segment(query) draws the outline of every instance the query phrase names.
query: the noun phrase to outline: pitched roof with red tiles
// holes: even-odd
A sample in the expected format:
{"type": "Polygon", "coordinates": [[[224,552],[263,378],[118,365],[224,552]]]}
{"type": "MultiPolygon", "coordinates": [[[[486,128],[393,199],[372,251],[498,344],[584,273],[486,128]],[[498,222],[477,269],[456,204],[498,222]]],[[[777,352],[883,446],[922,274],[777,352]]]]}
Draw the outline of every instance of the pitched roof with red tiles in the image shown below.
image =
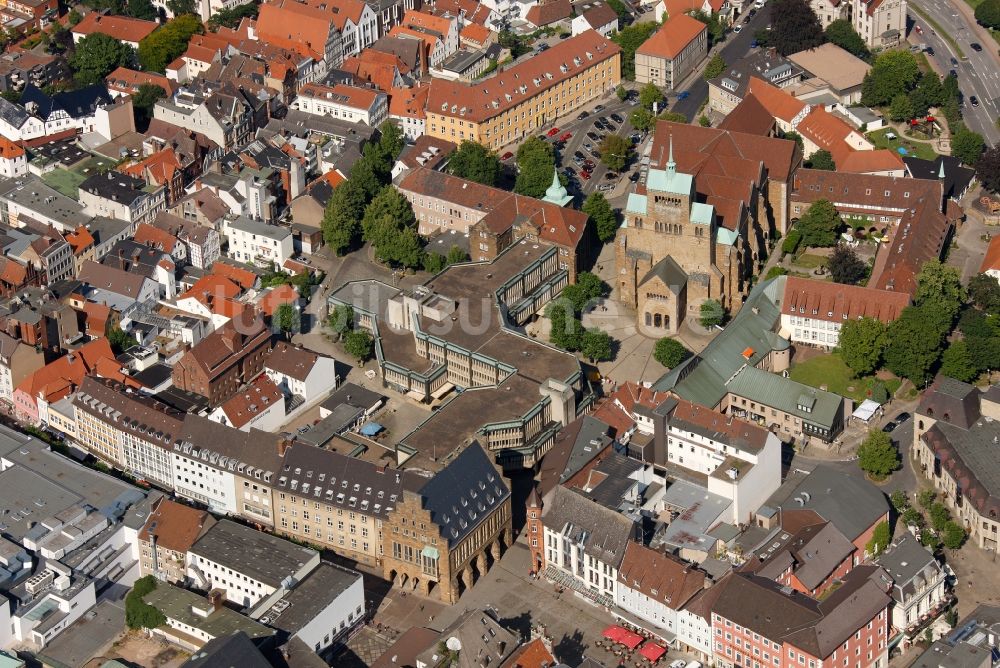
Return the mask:
{"type": "Polygon", "coordinates": [[[979,270],[982,274],[990,270],[1000,270],[1000,236],[996,236],[991,239],[985,255],[979,270]]]}
{"type": "Polygon", "coordinates": [[[608,3],[602,3],[594,6],[583,13],[583,17],[592,28],[597,29],[601,28],[618,20],[618,14],[608,3]]]}
{"type": "Polygon", "coordinates": [[[96,12],[90,12],[75,26],[71,27],[71,32],[85,36],[95,33],[103,33],[120,41],[137,43],[146,37],[159,27],[159,23],[117,15],[102,15],[96,12]]]}
{"type": "Polygon", "coordinates": [[[163,75],[153,72],[139,71],[123,67],[119,67],[104,78],[108,89],[128,94],[137,93],[141,85],[148,84],[158,86],[170,97],[177,89],[177,83],[163,75]]]}
{"type": "Polygon", "coordinates": [[[476,23],[469,23],[460,31],[460,38],[480,46],[484,46],[490,39],[492,31],[485,27],[476,23]]]}
{"type": "Polygon", "coordinates": [[[215,522],[212,516],[205,511],[172,501],[165,497],[161,497],[154,504],[145,524],[139,534],[139,540],[151,543],[151,537],[155,537],[156,545],[175,552],[186,553],[201,535],[203,529],[215,522]]]}
{"type": "Polygon", "coordinates": [[[65,239],[70,245],[75,255],[78,255],[90,248],[94,247],[95,241],[88,229],[84,226],[80,226],[75,230],[64,235],[65,239]]]}
{"type": "Polygon", "coordinates": [[[557,665],[555,658],[551,651],[547,648],[541,638],[535,638],[535,639],[521,646],[508,659],[506,665],[512,668],[548,668],[557,665]]]}
{"type": "Polygon", "coordinates": [[[904,162],[897,153],[888,149],[879,149],[867,151],[851,151],[844,156],[840,162],[835,162],[837,170],[843,172],[866,174],[901,170],[905,168],[904,162]]]}
{"type": "Polygon", "coordinates": [[[674,610],[679,610],[693,598],[705,585],[706,574],[690,564],[678,558],[631,541],[628,542],[618,575],[618,581],[626,587],[636,590],[674,610]]]}
{"type": "Polygon", "coordinates": [[[423,43],[426,52],[432,52],[440,38],[435,33],[423,31],[413,27],[402,25],[397,25],[392,28],[388,34],[389,37],[403,37],[418,40],[423,43]]]}
{"type": "Polygon", "coordinates": [[[20,146],[14,143],[5,137],[0,136],[0,157],[7,159],[14,159],[25,155],[25,150],[20,146]]]}
{"type": "Polygon", "coordinates": [[[475,0],[437,0],[431,5],[425,6],[420,10],[426,13],[437,15],[461,16],[465,21],[484,26],[488,23],[494,11],[490,7],[475,0]]]}
{"type": "Polygon", "coordinates": [[[258,305],[263,313],[268,316],[273,316],[278,307],[283,304],[294,304],[298,302],[299,298],[299,294],[294,288],[286,284],[275,286],[275,287],[266,292],[259,301],[258,305]]]}
{"type": "MultiPolygon", "coordinates": [[[[702,11],[706,8],[704,0],[664,0],[667,16],[672,17],[697,11],[702,11]]],[[[708,0],[712,11],[719,12],[726,0],[708,0]]]]}
{"type": "Polygon", "coordinates": [[[236,429],[240,429],[260,414],[279,402],[284,402],[284,396],[282,392],[266,374],[261,374],[247,387],[239,391],[220,406],[232,426],[236,429]]]}
{"type": "Polygon", "coordinates": [[[670,18],[636,50],[637,54],[669,59],[674,59],[703,33],[707,31],[707,26],[703,23],[686,14],[681,14],[670,18]]]}
{"type": "Polygon", "coordinates": [[[455,17],[449,17],[437,15],[418,10],[407,10],[401,23],[402,25],[406,26],[435,32],[443,38],[447,37],[455,23],[455,17]]]}
{"type": "Polygon", "coordinates": [[[426,117],[427,102],[430,91],[430,86],[418,86],[410,88],[395,88],[390,91],[389,110],[390,116],[401,118],[411,118],[422,119],[426,117]]]}
{"type": "Polygon", "coordinates": [[[525,60],[493,76],[473,84],[436,78],[431,81],[427,108],[435,113],[477,122],[492,118],[548,89],[561,85],[565,80],[578,75],[585,70],[620,54],[620,47],[595,31],[588,30],[576,36],[558,43],[541,54],[525,60]]]}
{"type": "Polygon", "coordinates": [[[211,273],[218,276],[226,277],[238,285],[244,290],[254,287],[258,279],[257,275],[251,271],[228,263],[223,261],[216,261],[211,268],[211,273]]]}
{"type": "Polygon", "coordinates": [[[88,301],[83,305],[83,309],[85,316],[85,321],[87,332],[92,336],[104,336],[107,327],[111,317],[112,310],[109,306],[88,301]]]}
{"type": "Polygon", "coordinates": [[[269,2],[261,5],[257,23],[257,37],[262,41],[291,50],[304,56],[310,57],[318,62],[324,59],[327,40],[334,21],[332,13],[292,1],[286,2],[279,0],[279,2],[269,2]]]}
{"type": "Polygon", "coordinates": [[[148,245],[151,244],[167,253],[172,253],[177,243],[177,238],[166,231],[146,223],[142,223],[137,227],[133,238],[136,243],[148,245]]]}
{"type": "Polygon", "coordinates": [[[543,4],[537,4],[531,7],[525,16],[525,20],[534,26],[541,27],[566,19],[572,15],[572,5],[570,0],[552,0],[543,4]]]}
{"type": "Polygon", "coordinates": [[[841,284],[804,278],[789,276],[786,281],[781,310],[787,314],[796,314],[804,313],[810,318],[832,322],[841,322],[867,317],[876,319],[888,324],[898,318],[902,310],[909,305],[910,297],[906,292],[889,291],[868,287],[841,284]]]}
{"type": "Polygon", "coordinates": [[[748,88],[749,94],[755,96],[760,104],[774,117],[790,123],[807,105],[785,91],[757,77],[751,77],[748,88]]]}
{"type": "Polygon", "coordinates": [[[352,74],[374,85],[379,89],[388,93],[402,74],[408,73],[409,69],[405,63],[395,55],[369,49],[365,49],[358,55],[344,60],[339,69],[352,74]]]}
{"type": "Polygon", "coordinates": [[[298,95],[324,99],[330,96],[336,96],[338,104],[368,111],[375,103],[381,92],[368,88],[343,84],[338,84],[331,86],[313,83],[308,83],[301,87],[298,95]]]}
{"type": "Polygon", "coordinates": [[[121,171],[134,177],[152,181],[156,185],[164,185],[170,183],[178,170],[182,170],[182,165],[174,149],[169,146],[153,153],[140,161],[122,168],[121,171]]]}
{"type": "Polygon", "coordinates": [[[242,291],[238,285],[227,277],[215,274],[209,274],[201,278],[192,285],[190,289],[178,296],[178,299],[192,298],[209,307],[213,301],[232,299],[238,296],[242,291]]]}
{"type": "Polygon", "coordinates": [[[98,363],[102,361],[112,363],[111,369],[106,369],[104,373],[112,373],[113,368],[118,371],[109,377],[119,380],[124,378],[115,359],[108,340],[102,337],[88,342],[76,350],[60,357],[37,370],[22,381],[16,388],[34,399],[40,397],[51,403],[65,397],[79,385],[87,374],[97,371],[98,363]]]}

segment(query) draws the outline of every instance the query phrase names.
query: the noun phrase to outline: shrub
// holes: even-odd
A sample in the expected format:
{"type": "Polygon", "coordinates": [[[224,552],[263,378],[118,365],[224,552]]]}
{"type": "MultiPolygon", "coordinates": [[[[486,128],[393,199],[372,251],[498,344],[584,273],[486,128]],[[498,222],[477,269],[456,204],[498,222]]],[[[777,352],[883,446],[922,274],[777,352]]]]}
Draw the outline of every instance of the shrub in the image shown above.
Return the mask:
{"type": "Polygon", "coordinates": [[[786,254],[794,254],[802,240],[802,234],[797,230],[794,229],[789,232],[782,243],[782,252],[786,254]]]}

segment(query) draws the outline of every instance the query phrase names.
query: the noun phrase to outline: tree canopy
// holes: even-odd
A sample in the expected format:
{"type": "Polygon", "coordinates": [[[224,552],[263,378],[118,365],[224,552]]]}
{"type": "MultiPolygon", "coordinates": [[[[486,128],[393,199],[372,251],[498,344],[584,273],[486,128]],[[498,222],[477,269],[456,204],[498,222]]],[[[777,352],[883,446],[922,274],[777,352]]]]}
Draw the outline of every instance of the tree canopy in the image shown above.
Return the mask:
{"type": "Polygon", "coordinates": [[[158,18],[158,13],[156,9],[153,5],[150,0],[128,0],[125,12],[127,16],[139,19],[154,21],[158,18]]]}
{"type": "Polygon", "coordinates": [[[364,329],[353,329],[344,335],[343,340],[343,347],[345,352],[362,362],[366,360],[372,355],[374,342],[370,333],[364,329]]]}
{"type": "Polygon", "coordinates": [[[643,86],[639,93],[640,104],[644,108],[652,110],[655,104],[663,102],[664,96],[662,90],[655,84],[651,82],[643,86]]]}
{"type": "Polygon", "coordinates": [[[447,167],[449,173],[484,185],[493,186],[497,183],[501,170],[501,164],[495,153],[477,142],[464,140],[450,158],[447,167]]]}
{"type": "Polygon", "coordinates": [[[703,78],[706,80],[710,80],[722,75],[727,70],[727,64],[721,53],[716,53],[708,62],[703,73],[703,78]]]}
{"type": "Polygon", "coordinates": [[[519,170],[515,183],[514,192],[532,197],[539,198],[543,197],[547,189],[552,183],[553,174],[555,169],[555,161],[553,147],[548,143],[536,137],[532,136],[525,140],[518,149],[516,159],[519,170]]]}
{"type": "Polygon", "coordinates": [[[786,56],[804,50],[815,48],[824,42],[824,34],[817,16],[806,0],[776,0],[771,3],[772,28],[771,33],[770,46],[774,46],[781,55],[786,56]]]}
{"type": "Polygon", "coordinates": [[[68,61],[74,72],[74,78],[81,87],[101,82],[106,76],[119,67],[133,66],[135,59],[135,52],[132,47],[103,33],[93,33],[84,37],[77,43],[74,51],[68,61]]]}
{"type": "Polygon", "coordinates": [[[958,340],[951,343],[943,353],[941,359],[940,373],[947,376],[963,382],[971,382],[978,377],[979,371],[974,361],[966,340],[958,340]]]}
{"type": "Polygon", "coordinates": [[[808,160],[808,167],[812,169],[831,171],[836,171],[836,166],[831,153],[825,149],[820,149],[813,153],[808,160]]]}
{"type": "Polygon", "coordinates": [[[875,429],[870,431],[868,435],[858,448],[858,458],[859,466],[871,477],[878,480],[883,479],[899,467],[899,454],[896,448],[892,443],[890,436],[880,430],[875,429]]]}
{"type": "Polygon", "coordinates": [[[891,540],[891,532],[890,527],[887,521],[881,521],[875,528],[871,538],[866,545],[866,552],[870,555],[877,556],[883,552],[891,540]]]}
{"type": "Polygon", "coordinates": [[[722,324],[726,318],[726,312],[720,301],[713,299],[707,299],[701,303],[699,310],[699,321],[703,328],[711,328],[722,324]]]}
{"type": "Polygon", "coordinates": [[[986,149],[975,163],[976,176],[982,184],[984,188],[994,193],[1000,192],[1000,144],[986,149]]]}
{"type": "Polygon", "coordinates": [[[157,101],[166,97],[166,91],[160,86],[155,84],[143,83],[132,97],[133,108],[136,120],[137,130],[142,131],[146,130],[153,115],[153,107],[157,101]]]}
{"type": "Polygon", "coordinates": [[[152,629],[166,624],[166,617],[161,611],[143,601],[143,598],[157,588],[157,579],[152,575],[147,575],[136,580],[132,588],[127,595],[125,601],[126,625],[131,629],[152,629]]]}
{"type": "Polygon", "coordinates": [[[992,29],[1000,29],[1000,0],[985,0],[975,8],[975,17],[977,22],[986,27],[992,29]]]}
{"type": "Polygon", "coordinates": [[[630,116],[630,122],[635,129],[646,132],[653,127],[655,123],[655,118],[651,112],[651,111],[641,107],[635,109],[630,116]]]}
{"type": "Polygon", "coordinates": [[[854,250],[848,246],[840,244],[836,247],[829,258],[827,266],[835,283],[856,285],[866,278],[868,274],[868,265],[860,259],[854,250]]]}
{"type": "Polygon", "coordinates": [[[209,18],[208,25],[211,30],[216,31],[221,27],[231,28],[236,29],[244,18],[255,19],[258,17],[260,6],[257,2],[248,2],[248,3],[237,5],[231,8],[225,8],[218,11],[209,18]]]}
{"type": "Polygon", "coordinates": [[[691,354],[685,346],[674,338],[665,337],[658,340],[655,345],[653,355],[655,360],[668,369],[672,369],[688,358],[691,354]]]}
{"type": "Polygon", "coordinates": [[[882,357],[888,343],[887,334],[887,326],[879,320],[867,316],[860,319],[850,319],[844,322],[839,334],[838,353],[845,363],[858,375],[867,375],[877,370],[881,366],[882,357]]]}
{"type": "Polygon", "coordinates": [[[205,31],[198,17],[192,14],[182,14],[158,28],[139,43],[139,61],[145,70],[163,73],[167,65],[186,51],[189,42],[192,36],[205,31]]]}
{"type": "Polygon", "coordinates": [[[800,218],[794,227],[802,234],[802,243],[811,247],[829,247],[836,243],[838,233],[843,223],[835,207],[829,200],[821,199],[813,203],[805,214],[800,218]]]}
{"type": "Polygon", "coordinates": [[[613,358],[613,340],[607,332],[597,329],[589,329],[584,332],[582,337],[580,350],[582,355],[593,362],[600,361],[607,361],[613,358]]]}
{"type": "Polygon", "coordinates": [[[630,160],[633,149],[633,144],[628,138],[615,134],[609,134],[603,138],[599,145],[599,149],[601,156],[601,162],[609,169],[615,171],[620,171],[624,169],[630,160]]]}
{"type": "Polygon", "coordinates": [[[618,220],[614,211],[604,196],[602,192],[593,192],[586,200],[582,207],[582,211],[587,214],[594,225],[595,232],[599,241],[605,243],[615,238],[618,227],[618,220]]]}
{"type": "Polygon", "coordinates": [[[919,74],[919,69],[916,59],[912,53],[902,50],[888,50],[879,54],[875,59],[869,73],[865,76],[862,86],[862,104],[873,106],[883,106],[889,104],[898,95],[907,93],[916,85],[919,74]]]}
{"type": "Polygon", "coordinates": [[[962,126],[953,135],[951,144],[952,148],[952,155],[958,158],[966,165],[977,165],[985,149],[985,142],[982,135],[974,132],[963,126],[962,126]]]}
{"type": "Polygon", "coordinates": [[[702,10],[689,13],[692,17],[706,25],[708,34],[709,45],[710,47],[723,40],[725,33],[725,27],[722,22],[718,13],[714,12],[708,13],[702,10]]]}
{"type": "Polygon", "coordinates": [[[968,282],[968,295],[972,302],[981,310],[993,314],[1000,314],[1000,282],[995,278],[986,274],[977,274],[968,282]]]}
{"type": "Polygon", "coordinates": [[[861,59],[866,59],[870,56],[870,52],[866,43],[854,28],[850,21],[846,19],[839,19],[830,23],[825,30],[824,34],[827,40],[861,59]]]}
{"type": "Polygon", "coordinates": [[[628,80],[635,80],[635,51],[658,29],[659,24],[652,22],[641,22],[620,29],[618,33],[614,34],[611,39],[622,48],[621,59],[621,77],[628,80]]]}

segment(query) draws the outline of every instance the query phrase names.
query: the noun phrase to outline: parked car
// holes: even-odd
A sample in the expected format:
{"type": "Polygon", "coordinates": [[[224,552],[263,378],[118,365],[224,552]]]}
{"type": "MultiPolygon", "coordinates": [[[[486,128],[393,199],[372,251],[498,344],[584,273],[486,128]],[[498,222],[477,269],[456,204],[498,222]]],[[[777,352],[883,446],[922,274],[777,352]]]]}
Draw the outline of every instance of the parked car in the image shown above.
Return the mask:
{"type": "Polygon", "coordinates": [[[577,120],[583,120],[589,117],[589,113],[585,111],[583,112],[582,112],[577,116],[577,120]]]}
{"type": "Polygon", "coordinates": [[[630,136],[631,141],[635,144],[637,144],[641,142],[643,136],[641,132],[635,131],[630,136]]]}
{"type": "Polygon", "coordinates": [[[508,151],[503,154],[500,159],[502,161],[507,161],[514,157],[514,155],[512,152],[508,151]]]}
{"type": "Polygon", "coordinates": [[[629,177],[629,181],[635,183],[636,181],[637,183],[640,178],[640,173],[641,172],[637,171],[632,173],[629,177]]]}
{"type": "Polygon", "coordinates": [[[748,12],[748,16],[751,18],[755,16],[757,12],[757,10],[756,9],[752,9],[748,12]]]}
{"type": "Polygon", "coordinates": [[[571,177],[576,176],[576,172],[572,167],[566,166],[563,171],[566,176],[571,177]]]}
{"type": "Polygon", "coordinates": [[[924,51],[927,55],[931,56],[935,56],[935,52],[933,48],[928,46],[928,47],[924,49],[924,51]]]}
{"type": "Polygon", "coordinates": [[[580,177],[585,180],[589,180],[591,177],[591,172],[584,170],[579,173],[580,177]]]}
{"type": "Polygon", "coordinates": [[[565,132],[560,138],[560,142],[565,142],[569,141],[572,137],[572,133],[570,132],[565,132]]]}
{"type": "Polygon", "coordinates": [[[605,183],[598,187],[599,192],[608,192],[614,189],[614,184],[609,183],[605,183]]]}
{"type": "Polygon", "coordinates": [[[755,39],[753,39],[751,43],[750,48],[753,49],[757,48],[759,45],[757,40],[755,39]]]}
{"type": "Polygon", "coordinates": [[[614,113],[610,115],[610,119],[619,124],[623,124],[624,120],[619,114],[615,113],[614,113]]]}
{"type": "Polygon", "coordinates": [[[958,75],[957,70],[953,69],[952,68],[949,72],[949,75],[957,79],[958,77],[958,75]]]}
{"type": "Polygon", "coordinates": [[[603,178],[606,180],[613,180],[618,178],[619,174],[615,172],[609,171],[605,173],[603,178]]]}
{"type": "Polygon", "coordinates": [[[958,60],[954,57],[950,57],[950,63],[952,67],[957,67],[959,64],[958,60]]]}
{"type": "Polygon", "coordinates": [[[974,42],[970,44],[970,46],[974,51],[978,52],[982,52],[983,48],[979,43],[974,42]]]}
{"type": "Polygon", "coordinates": [[[548,44],[544,43],[540,45],[539,46],[537,50],[540,52],[546,51],[550,48],[548,44]]]}
{"type": "Polygon", "coordinates": [[[969,97],[970,104],[974,107],[978,107],[979,105],[979,101],[977,97],[978,96],[973,95],[969,97]]]}
{"type": "Polygon", "coordinates": [[[594,158],[595,159],[599,160],[601,156],[600,151],[596,149],[595,149],[591,151],[591,154],[594,158]]]}
{"type": "Polygon", "coordinates": [[[922,35],[923,33],[921,26],[917,25],[915,27],[915,32],[916,30],[917,34],[922,35]]]}
{"type": "Polygon", "coordinates": [[[589,159],[584,159],[583,163],[585,167],[588,171],[593,171],[596,165],[593,160],[589,159]]]}
{"type": "MultiPolygon", "coordinates": [[[[737,33],[741,32],[742,28],[742,24],[735,24],[733,27],[733,33],[737,33]]],[[[749,23],[749,17],[747,17],[744,21],[744,23],[749,23]]]]}
{"type": "Polygon", "coordinates": [[[297,433],[301,435],[302,434],[304,434],[309,431],[310,427],[309,425],[306,425],[299,428],[298,427],[297,433]]]}
{"type": "Polygon", "coordinates": [[[587,132],[586,136],[593,141],[600,141],[601,137],[596,132],[590,131],[588,132],[587,132]]]}
{"type": "Polygon", "coordinates": [[[593,145],[589,143],[585,143],[583,147],[587,152],[592,152],[593,150],[593,145]]]}
{"type": "Polygon", "coordinates": [[[889,421],[882,427],[882,431],[887,434],[893,432],[897,428],[898,424],[894,421],[889,421]]]}
{"type": "Polygon", "coordinates": [[[678,659],[670,662],[669,668],[683,668],[686,664],[685,659],[678,659]]]}
{"type": "Polygon", "coordinates": [[[553,127],[546,133],[548,137],[553,137],[559,134],[560,130],[558,127],[553,127]]]}
{"type": "Polygon", "coordinates": [[[898,414],[894,419],[897,423],[901,425],[905,422],[910,419],[911,415],[905,411],[898,414]]]}
{"type": "Polygon", "coordinates": [[[586,157],[585,156],[580,150],[576,150],[573,155],[576,158],[583,159],[586,157]]]}
{"type": "Polygon", "coordinates": [[[609,131],[614,133],[618,131],[618,126],[609,121],[607,122],[606,123],[606,127],[609,131]]]}
{"type": "Polygon", "coordinates": [[[754,4],[755,7],[759,9],[764,7],[766,3],[766,0],[757,0],[754,4]]]}
{"type": "Polygon", "coordinates": [[[690,91],[684,90],[677,94],[678,101],[684,100],[690,96],[690,91]]]}
{"type": "Polygon", "coordinates": [[[598,104],[594,109],[594,113],[600,113],[606,108],[604,107],[606,106],[598,104]]]}

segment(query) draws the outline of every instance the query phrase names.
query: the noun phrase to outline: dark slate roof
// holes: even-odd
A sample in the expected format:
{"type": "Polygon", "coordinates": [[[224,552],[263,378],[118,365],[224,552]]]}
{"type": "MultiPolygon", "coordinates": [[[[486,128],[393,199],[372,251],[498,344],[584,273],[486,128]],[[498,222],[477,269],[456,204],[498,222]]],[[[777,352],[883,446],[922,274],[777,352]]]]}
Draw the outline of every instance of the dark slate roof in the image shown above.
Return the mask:
{"type": "Polygon", "coordinates": [[[457,544],[497,508],[505,503],[510,497],[510,490],[496,470],[491,460],[478,443],[474,442],[466,448],[443,469],[421,487],[418,493],[422,498],[422,507],[430,511],[431,520],[439,527],[440,535],[447,540],[449,546],[457,544]]]}
{"type": "Polygon", "coordinates": [[[114,103],[104,84],[96,84],[77,90],[57,93],[51,96],[46,95],[42,90],[30,83],[25,87],[21,100],[21,104],[26,106],[28,102],[34,102],[38,104],[38,113],[40,117],[47,118],[54,110],[64,110],[71,118],[80,118],[91,114],[100,106],[114,103]]]}
{"type": "Polygon", "coordinates": [[[547,500],[543,513],[543,524],[550,529],[561,533],[565,531],[573,541],[584,544],[585,553],[601,561],[617,568],[621,565],[628,542],[636,533],[636,526],[632,519],[591,500],[579,492],[562,486],[556,486],[553,490],[551,499],[547,500]]]}
{"type": "Polygon", "coordinates": [[[666,286],[677,291],[686,284],[687,278],[686,272],[668,255],[654,265],[640,281],[640,285],[644,284],[655,276],[660,278],[666,286]]]}
{"type": "Polygon", "coordinates": [[[914,157],[904,157],[903,161],[910,176],[918,179],[939,180],[942,163],[944,168],[944,195],[948,198],[957,197],[965,191],[975,177],[975,170],[962,165],[958,158],[951,156],[937,156],[936,160],[927,160],[914,157]]]}
{"type": "Polygon", "coordinates": [[[572,422],[557,433],[554,444],[543,459],[539,476],[540,489],[544,495],[556,485],[564,482],[577,473],[612,443],[607,424],[590,415],[585,415],[572,422]]]}
{"type": "Polygon", "coordinates": [[[29,115],[22,106],[11,102],[3,98],[0,98],[0,118],[15,128],[21,127],[28,119],[29,115]]]}
{"type": "Polygon", "coordinates": [[[241,631],[229,636],[224,636],[212,639],[193,654],[190,659],[183,664],[181,668],[270,668],[271,665],[246,634],[241,631]]]}
{"type": "Polygon", "coordinates": [[[783,510],[811,509],[824,519],[834,524],[852,542],[888,512],[888,504],[882,491],[863,478],[839,471],[830,466],[821,464],[810,473],[780,505],[783,510]]]}
{"type": "Polygon", "coordinates": [[[980,418],[979,391],[972,385],[944,376],[939,376],[924,395],[916,412],[921,415],[925,415],[939,421],[944,421],[966,430],[980,418]]]}
{"type": "Polygon", "coordinates": [[[1000,606],[992,605],[980,605],[968,616],[961,621],[949,635],[937,641],[912,664],[912,668],[976,668],[993,663],[991,655],[993,647],[989,637],[1000,634],[1000,606]]]}
{"type": "Polygon", "coordinates": [[[144,189],[146,185],[145,181],[117,171],[110,171],[105,174],[95,174],[88,178],[80,184],[80,189],[103,198],[130,205],[136,200],[147,195],[144,189]]]}
{"type": "Polygon", "coordinates": [[[935,558],[909,531],[905,531],[878,558],[876,562],[892,576],[894,584],[891,594],[895,601],[902,603],[907,601],[915,592],[926,584],[938,578],[942,570],[940,565],[935,558]]]}

